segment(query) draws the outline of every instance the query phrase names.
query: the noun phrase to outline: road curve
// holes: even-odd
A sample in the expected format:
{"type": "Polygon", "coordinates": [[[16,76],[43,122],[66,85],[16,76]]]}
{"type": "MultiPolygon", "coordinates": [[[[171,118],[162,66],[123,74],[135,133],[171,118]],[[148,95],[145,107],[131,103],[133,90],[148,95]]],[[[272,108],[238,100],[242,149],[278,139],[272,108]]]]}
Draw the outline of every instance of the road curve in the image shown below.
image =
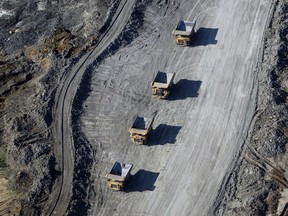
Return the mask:
{"type": "Polygon", "coordinates": [[[51,195],[50,195],[47,207],[43,211],[42,215],[64,215],[66,211],[72,195],[72,184],[74,169],[74,148],[71,123],[71,113],[72,103],[82,76],[88,66],[92,64],[95,60],[117,37],[122,31],[130,16],[134,3],[132,0],[122,0],[120,3],[109,28],[106,31],[101,37],[98,44],[94,50],[86,54],[79,60],[77,64],[72,67],[60,84],[56,95],[54,112],[54,132],[56,136],[58,145],[55,148],[55,152],[56,160],[62,173],[59,181],[51,195]]]}
{"type": "Polygon", "coordinates": [[[168,2],[165,10],[152,5],[145,12],[144,30],[131,44],[105,60],[96,70],[92,82],[92,91],[85,104],[86,110],[82,117],[83,129],[88,139],[97,149],[97,162],[94,166],[95,188],[95,198],[91,208],[91,215],[125,215],[129,216],[156,215],[190,215],[194,216],[208,215],[223,180],[231,169],[243,144],[255,107],[255,89],[256,85],[255,74],[263,34],[272,0],[241,0],[237,1],[225,0],[214,1],[210,0],[176,0],[168,2]],[[151,115],[156,111],[157,115],[154,123],[152,137],[148,146],[135,146],[129,139],[128,130],[136,114],[151,115]],[[108,189],[104,177],[116,160],[134,164],[132,178],[124,192],[115,192],[108,189]],[[155,100],[150,97],[150,83],[158,70],[176,73],[174,89],[170,100],[155,100]],[[170,33],[179,19],[192,19],[197,18],[196,33],[192,47],[180,47],[175,45],[170,33]]]}

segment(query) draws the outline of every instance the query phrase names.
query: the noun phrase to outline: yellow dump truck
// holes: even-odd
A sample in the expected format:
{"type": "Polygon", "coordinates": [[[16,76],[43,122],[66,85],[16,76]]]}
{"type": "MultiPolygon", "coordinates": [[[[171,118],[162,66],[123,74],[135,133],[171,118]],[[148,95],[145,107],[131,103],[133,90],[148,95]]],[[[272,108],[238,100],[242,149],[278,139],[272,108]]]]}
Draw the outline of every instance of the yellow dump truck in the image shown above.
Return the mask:
{"type": "Polygon", "coordinates": [[[113,166],[111,170],[105,177],[107,181],[107,183],[109,187],[110,188],[118,191],[123,190],[125,183],[129,177],[133,166],[132,164],[127,164],[116,161],[113,166]]]}
{"type": "Polygon", "coordinates": [[[185,46],[190,44],[191,38],[192,36],[195,32],[195,21],[184,21],[180,20],[174,31],[173,29],[172,35],[174,36],[176,44],[180,45],[184,45],[185,46]]]}
{"type": "Polygon", "coordinates": [[[163,99],[167,98],[170,92],[170,90],[173,84],[173,80],[175,75],[175,73],[167,73],[158,71],[158,72],[154,80],[151,85],[152,89],[152,97],[157,98],[163,99]]]}
{"type": "Polygon", "coordinates": [[[137,116],[131,128],[129,128],[128,132],[130,133],[130,137],[133,143],[141,145],[143,144],[146,144],[148,137],[152,129],[152,125],[154,120],[154,116],[150,118],[143,117],[137,116]]]}

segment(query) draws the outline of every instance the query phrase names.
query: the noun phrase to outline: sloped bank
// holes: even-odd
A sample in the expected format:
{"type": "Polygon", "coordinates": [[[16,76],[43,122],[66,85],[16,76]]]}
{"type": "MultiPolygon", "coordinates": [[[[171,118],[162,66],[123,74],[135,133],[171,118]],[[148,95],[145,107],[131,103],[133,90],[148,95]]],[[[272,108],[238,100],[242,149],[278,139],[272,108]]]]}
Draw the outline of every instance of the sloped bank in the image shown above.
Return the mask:
{"type": "Polygon", "coordinates": [[[87,215],[87,211],[90,207],[89,198],[94,195],[93,186],[94,182],[91,178],[92,163],[98,159],[94,157],[97,149],[94,149],[87,139],[81,129],[81,114],[85,111],[84,104],[91,91],[91,80],[93,75],[95,75],[93,71],[107,57],[114,54],[121,48],[131,43],[138,35],[138,31],[142,29],[144,21],[144,13],[146,8],[153,0],[138,0],[135,4],[130,18],[123,31],[113,43],[109,45],[107,49],[94,61],[92,65],[88,66],[81,80],[81,82],[75,96],[72,107],[72,126],[74,143],[75,153],[75,166],[73,182],[73,194],[68,209],[68,215],[87,215]]]}
{"type": "Polygon", "coordinates": [[[287,161],[288,157],[287,147],[288,141],[288,82],[288,62],[287,58],[288,50],[288,0],[280,0],[275,2],[273,14],[264,38],[262,62],[258,72],[258,93],[256,114],[249,134],[244,146],[244,149],[239,158],[240,158],[229,178],[224,184],[224,189],[219,191],[219,195],[215,205],[217,207],[212,210],[213,215],[288,215],[288,201],[287,197],[288,181],[288,176],[285,171],[288,167],[287,161]]]}
{"type": "MultiPolygon", "coordinates": [[[[43,0],[37,1],[9,1],[5,0],[0,2],[0,11],[7,11],[6,15],[1,14],[0,19],[1,28],[0,33],[0,141],[0,165],[5,163],[5,170],[0,169],[0,178],[4,176],[8,183],[4,185],[13,190],[9,203],[17,198],[17,207],[15,211],[11,208],[4,208],[4,204],[0,206],[0,215],[40,215],[53,188],[56,179],[60,176],[54,154],[55,140],[51,127],[53,121],[52,110],[54,105],[55,93],[62,76],[61,72],[64,65],[68,64],[74,58],[79,58],[83,50],[90,46],[107,17],[107,11],[111,4],[112,0],[100,1],[82,1],[72,2],[68,0],[59,2],[43,0]]],[[[0,197],[3,198],[2,193],[0,189],[0,197]]]]}

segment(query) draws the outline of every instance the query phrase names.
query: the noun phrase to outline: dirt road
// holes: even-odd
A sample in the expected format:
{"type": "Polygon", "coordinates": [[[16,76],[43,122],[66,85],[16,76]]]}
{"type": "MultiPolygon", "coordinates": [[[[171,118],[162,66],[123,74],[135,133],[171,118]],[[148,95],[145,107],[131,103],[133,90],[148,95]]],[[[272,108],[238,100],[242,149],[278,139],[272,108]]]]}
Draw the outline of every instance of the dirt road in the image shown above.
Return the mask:
{"type": "Polygon", "coordinates": [[[72,135],[71,122],[71,111],[72,103],[82,76],[86,69],[86,66],[91,65],[96,58],[113,42],[122,31],[130,16],[130,12],[134,4],[134,2],[130,0],[120,1],[120,3],[114,17],[111,22],[111,26],[107,30],[99,41],[96,48],[82,57],[79,62],[70,69],[68,74],[60,85],[56,98],[57,98],[54,112],[55,114],[55,132],[57,135],[59,144],[55,150],[57,161],[60,167],[59,168],[62,173],[60,180],[52,194],[50,196],[50,205],[45,208],[42,215],[63,215],[66,211],[72,195],[72,182],[73,180],[75,152],[72,135]]]}
{"type": "Polygon", "coordinates": [[[212,1],[188,1],[168,1],[168,4],[157,8],[154,4],[145,10],[144,29],[134,41],[105,60],[94,72],[92,92],[85,104],[86,108],[82,118],[84,132],[96,151],[94,170],[95,184],[95,197],[90,214],[97,215],[208,215],[223,180],[229,173],[243,144],[255,107],[256,78],[255,73],[264,29],[271,4],[271,0],[240,0],[236,2],[228,0],[212,1]],[[131,180],[125,192],[115,192],[108,189],[103,176],[108,172],[115,160],[134,164],[131,180]],[[157,113],[149,146],[135,146],[129,139],[128,130],[137,114],[144,115],[151,115],[157,113]],[[162,100],[150,99],[150,83],[158,70],[176,73],[175,84],[170,100],[162,100]],[[180,47],[175,45],[171,36],[171,31],[179,19],[192,19],[197,18],[197,30],[192,47],[180,47]]]}

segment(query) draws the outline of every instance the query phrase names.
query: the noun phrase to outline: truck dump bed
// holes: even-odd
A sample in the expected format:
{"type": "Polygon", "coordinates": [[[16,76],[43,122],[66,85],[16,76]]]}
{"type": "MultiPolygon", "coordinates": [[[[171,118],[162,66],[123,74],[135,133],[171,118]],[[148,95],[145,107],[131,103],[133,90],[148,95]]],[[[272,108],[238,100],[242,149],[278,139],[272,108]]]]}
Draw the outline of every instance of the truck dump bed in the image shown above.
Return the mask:
{"type": "Polygon", "coordinates": [[[180,20],[176,28],[173,32],[174,35],[178,35],[189,36],[192,34],[194,28],[195,22],[189,21],[184,21],[180,20]]]}
{"type": "Polygon", "coordinates": [[[153,122],[154,118],[154,117],[149,118],[143,117],[141,117],[137,116],[132,126],[129,130],[130,133],[133,133],[145,135],[149,132],[149,128],[150,128],[153,122]]]}
{"type": "Polygon", "coordinates": [[[118,181],[124,181],[128,175],[129,175],[133,165],[131,164],[126,164],[116,161],[110,172],[104,178],[111,179],[118,181]]]}
{"type": "Polygon", "coordinates": [[[163,88],[168,88],[171,84],[174,78],[175,74],[176,73],[167,73],[158,71],[158,72],[152,84],[152,87],[163,88]]]}

